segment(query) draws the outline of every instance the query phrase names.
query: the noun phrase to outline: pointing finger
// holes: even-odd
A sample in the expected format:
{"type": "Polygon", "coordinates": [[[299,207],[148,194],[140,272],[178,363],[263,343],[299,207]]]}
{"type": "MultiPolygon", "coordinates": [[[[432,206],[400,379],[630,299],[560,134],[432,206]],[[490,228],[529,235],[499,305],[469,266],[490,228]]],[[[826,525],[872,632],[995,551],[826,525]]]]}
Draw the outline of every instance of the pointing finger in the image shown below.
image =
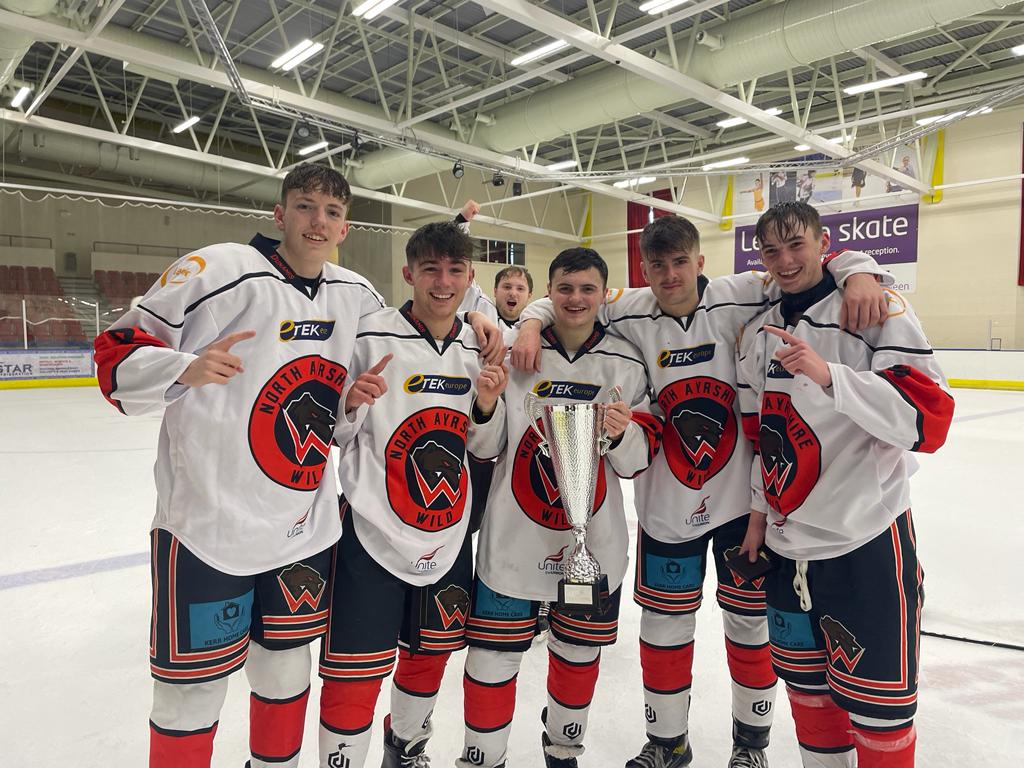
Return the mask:
{"type": "Polygon", "coordinates": [[[384,369],[393,357],[393,353],[388,353],[377,362],[374,366],[369,369],[366,373],[372,375],[379,375],[384,369]]]}
{"type": "Polygon", "coordinates": [[[235,344],[245,340],[253,338],[256,334],[256,330],[249,330],[247,331],[235,332],[215,342],[209,346],[209,349],[224,351],[228,351],[235,344]]]}
{"type": "Polygon", "coordinates": [[[794,345],[798,344],[802,341],[790,333],[781,328],[766,325],[763,329],[766,333],[769,333],[778,337],[788,344],[794,345]]]}

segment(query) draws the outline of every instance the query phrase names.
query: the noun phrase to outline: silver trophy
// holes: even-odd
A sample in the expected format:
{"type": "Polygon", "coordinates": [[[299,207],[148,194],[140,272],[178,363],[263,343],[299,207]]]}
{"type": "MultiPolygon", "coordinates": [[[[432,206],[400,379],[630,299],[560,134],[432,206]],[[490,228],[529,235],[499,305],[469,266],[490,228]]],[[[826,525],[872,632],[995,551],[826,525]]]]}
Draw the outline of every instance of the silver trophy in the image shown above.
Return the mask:
{"type": "MultiPolygon", "coordinates": [[[[532,429],[536,429],[538,419],[544,427],[538,449],[551,459],[564,510],[575,538],[575,546],[564,568],[563,576],[558,585],[558,611],[565,614],[588,614],[601,613],[609,592],[607,576],[601,573],[600,565],[586,546],[587,528],[593,509],[599,469],[611,442],[604,430],[604,404],[589,403],[547,405],[533,392],[526,394],[524,405],[532,429]]],[[[618,388],[612,390],[612,403],[619,399],[618,388]]]]}

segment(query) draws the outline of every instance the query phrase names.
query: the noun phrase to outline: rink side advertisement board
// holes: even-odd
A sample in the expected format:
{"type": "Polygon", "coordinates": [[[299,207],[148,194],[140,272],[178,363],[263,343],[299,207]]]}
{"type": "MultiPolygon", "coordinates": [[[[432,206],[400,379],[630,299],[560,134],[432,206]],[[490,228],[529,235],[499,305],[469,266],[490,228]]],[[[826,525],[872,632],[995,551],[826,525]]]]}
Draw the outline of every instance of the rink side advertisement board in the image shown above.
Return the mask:
{"type": "Polygon", "coordinates": [[[91,349],[9,349],[0,351],[0,383],[36,380],[68,380],[92,377],[94,373],[91,349]]]}
{"type": "MultiPolygon", "coordinates": [[[[764,270],[754,232],[756,217],[769,206],[784,201],[808,202],[818,208],[823,227],[830,235],[829,251],[856,250],[866,252],[895,277],[895,290],[912,295],[916,287],[918,246],[919,197],[888,180],[856,169],[847,168],[833,171],[789,169],[771,172],[752,172],[734,175],[734,211],[743,224],[735,227],[734,254],[734,271],[764,270]]],[[[895,153],[893,168],[917,178],[916,155],[909,147],[895,153]]]]}

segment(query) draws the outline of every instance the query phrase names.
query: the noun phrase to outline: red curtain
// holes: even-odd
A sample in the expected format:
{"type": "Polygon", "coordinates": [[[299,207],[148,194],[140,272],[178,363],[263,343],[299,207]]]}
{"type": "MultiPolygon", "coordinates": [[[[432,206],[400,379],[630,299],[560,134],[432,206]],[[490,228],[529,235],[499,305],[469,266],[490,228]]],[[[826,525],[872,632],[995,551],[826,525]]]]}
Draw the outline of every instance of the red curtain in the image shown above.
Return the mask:
{"type": "MultiPolygon", "coordinates": [[[[627,251],[629,287],[644,287],[649,285],[643,276],[640,264],[640,233],[627,234],[627,251]]],[[[654,219],[670,214],[670,212],[633,202],[627,202],[627,230],[640,230],[652,220],[652,210],[654,219]]],[[[670,190],[664,189],[655,191],[650,195],[660,200],[671,200],[670,190]]]]}

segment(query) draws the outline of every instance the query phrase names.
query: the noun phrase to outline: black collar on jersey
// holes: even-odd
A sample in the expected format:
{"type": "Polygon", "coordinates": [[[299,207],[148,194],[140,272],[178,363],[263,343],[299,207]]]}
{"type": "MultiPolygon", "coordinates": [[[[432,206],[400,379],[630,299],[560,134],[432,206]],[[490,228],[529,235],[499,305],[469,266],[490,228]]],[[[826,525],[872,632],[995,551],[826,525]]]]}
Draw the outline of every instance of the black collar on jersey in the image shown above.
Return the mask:
{"type": "Polygon", "coordinates": [[[509,328],[515,328],[518,321],[518,317],[516,320],[508,321],[498,311],[497,315],[499,324],[502,324],[509,328]]]}
{"type": "MultiPolygon", "coordinates": [[[[705,290],[710,282],[708,278],[702,274],[698,274],[697,279],[697,285],[698,301],[692,312],[685,316],[672,316],[679,324],[684,331],[688,331],[694,317],[700,306],[705,290]]],[[[663,312],[659,307],[659,311],[662,316],[670,316],[663,312]]]]}
{"type": "Polygon", "coordinates": [[[793,294],[783,293],[780,309],[787,326],[795,325],[801,315],[809,308],[823,299],[835,290],[837,286],[834,278],[829,271],[825,268],[822,280],[814,286],[804,291],[793,294]]]}
{"type": "Polygon", "coordinates": [[[593,332],[586,340],[577,351],[575,356],[571,357],[562,345],[554,331],[553,326],[549,326],[543,329],[541,333],[542,338],[549,343],[551,347],[565,358],[568,362],[573,363],[596,346],[605,337],[605,331],[600,325],[595,323],[593,332]]]}
{"type": "Polygon", "coordinates": [[[281,241],[266,237],[257,233],[248,244],[257,250],[282,274],[284,278],[309,299],[315,298],[320,282],[320,277],[306,278],[297,274],[277,250],[281,241]]]}
{"type": "Polygon", "coordinates": [[[431,348],[443,356],[449,345],[457,339],[461,332],[463,324],[456,314],[451,328],[447,334],[443,339],[443,344],[439,351],[433,335],[426,325],[412,314],[412,301],[408,300],[399,310],[402,315],[411,326],[430,344],[431,348]]]}

